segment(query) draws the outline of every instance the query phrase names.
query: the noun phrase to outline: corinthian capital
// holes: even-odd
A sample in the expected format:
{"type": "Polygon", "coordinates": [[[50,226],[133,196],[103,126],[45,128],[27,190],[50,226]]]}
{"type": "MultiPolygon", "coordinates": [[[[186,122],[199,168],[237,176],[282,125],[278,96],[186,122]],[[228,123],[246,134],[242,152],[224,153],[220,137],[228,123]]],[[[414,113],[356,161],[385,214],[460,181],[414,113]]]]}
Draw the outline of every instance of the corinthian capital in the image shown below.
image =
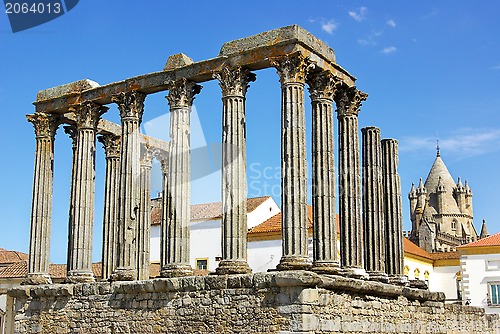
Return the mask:
{"type": "Polygon", "coordinates": [[[249,82],[252,82],[256,80],[256,75],[249,70],[245,68],[239,67],[233,67],[226,66],[212,75],[219,81],[219,86],[221,87],[223,96],[242,96],[244,97],[249,86],[249,82]]]}
{"type": "Polygon", "coordinates": [[[79,105],[71,107],[68,109],[74,113],[77,129],[96,129],[101,115],[108,110],[108,108],[93,102],[86,102],[79,105]]]}
{"type": "Polygon", "coordinates": [[[358,90],[355,86],[349,87],[344,86],[337,91],[334,98],[337,106],[337,110],[338,116],[358,115],[362,102],[366,100],[368,96],[368,94],[358,90]]]}
{"type": "Polygon", "coordinates": [[[171,108],[178,108],[187,107],[191,106],[194,100],[194,96],[201,91],[202,87],[194,82],[190,81],[184,78],[168,83],[168,87],[169,91],[166,97],[171,108]]]}
{"type": "Polygon", "coordinates": [[[307,76],[307,82],[309,86],[308,90],[310,94],[311,100],[325,99],[333,101],[336,92],[339,88],[342,82],[330,72],[326,71],[322,71],[320,72],[312,73],[307,76]]]}
{"type": "Polygon", "coordinates": [[[98,141],[102,143],[107,158],[119,158],[120,156],[121,141],[121,137],[113,134],[103,134],[97,137],[98,141]]]}
{"type": "Polygon", "coordinates": [[[276,58],[270,60],[271,64],[276,68],[279,75],[281,84],[290,83],[304,83],[306,78],[307,72],[313,65],[309,58],[304,56],[301,54],[296,54],[294,55],[287,55],[282,57],[276,58]]]}
{"type": "Polygon", "coordinates": [[[111,101],[117,104],[117,106],[120,112],[120,117],[123,119],[130,118],[137,119],[141,122],[144,109],[144,102],[147,94],[137,91],[131,91],[127,92],[121,92],[111,97],[111,101]]]}
{"type": "Polygon", "coordinates": [[[140,162],[141,166],[149,168],[151,168],[154,155],[154,151],[152,148],[145,144],[144,144],[142,145],[141,146],[141,153],[140,162]]]}
{"type": "Polygon", "coordinates": [[[60,123],[60,119],[59,115],[55,114],[49,114],[38,112],[34,114],[30,114],[26,115],[28,122],[32,123],[34,127],[36,136],[38,138],[54,138],[57,129],[60,123]]]}

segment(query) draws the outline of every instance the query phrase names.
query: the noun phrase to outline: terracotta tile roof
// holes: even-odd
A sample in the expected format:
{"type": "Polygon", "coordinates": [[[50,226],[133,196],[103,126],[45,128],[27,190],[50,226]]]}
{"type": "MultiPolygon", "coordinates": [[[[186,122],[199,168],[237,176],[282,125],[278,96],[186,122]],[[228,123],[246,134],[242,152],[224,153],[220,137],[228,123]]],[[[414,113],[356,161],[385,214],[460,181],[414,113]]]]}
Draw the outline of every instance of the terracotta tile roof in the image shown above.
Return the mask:
{"type": "Polygon", "coordinates": [[[28,254],[16,251],[7,250],[2,248],[0,248],[0,264],[8,264],[16,262],[23,261],[28,259],[28,254]]]}
{"type": "Polygon", "coordinates": [[[426,258],[431,259],[431,254],[421,248],[415,244],[411,242],[407,237],[403,238],[404,242],[404,252],[407,253],[419,256],[426,258]]]}
{"type": "MultiPolygon", "coordinates": [[[[214,202],[210,203],[191,205],[191,221],[199,221],[220,219],[222,216],[222,202],[214,202]]],[[[161,210],[161,199],[152,199],[151,222],[152,225],[157,225],[161,224],[162,213],[161,210]]],[[[253,211],[268,199],[271,197],[269,196],[262,196],[264,197],[248,198],[247,201],[247,212],[249,213],[253,211]]]]}
{"type": "MultiPolygon", "coordinates": [[[[20,261],[7,266],[4,270],[0,271],[0,278],[21,278],[26,277],[28,270],[26,261],[20,261]]],[[[64,279],[66,276],[66,264],[50,264],[49,271],[52,279],[64,279]]],[[[101,275],[101,262],[92,264],[92,269],[95,277],[100,279],[101,275]]]]}
{"type": "Polygon", "coordinates": [[[500,246],[500,232],[490,236],[465,245],[458,246],[457,249],[473,247],[497,246],[500,246]]]}
{"type": "Polygon", "coordinates": [[[442,252],[430,253],[432,259],[435,260],[441,260],[458,259],[460,258],[460,254],[456,251],[452,251],[454,252],[442,252]]]}
{"type": "MultiPolygon", "coordinates": [[[[253,235],[260,233],[264,233],[281,232],[282,228],[281,224],[282,218],[282,213],[280,212],[262,223],[256,226],[249,230],[248,234],[253,235]]],[[[308,206],[308,228],[312,228],[312,206],[308,206]]],[[[337,227],[337,231],[339,231],[339,217],[337,213],[336,217],[337,227]]]]}

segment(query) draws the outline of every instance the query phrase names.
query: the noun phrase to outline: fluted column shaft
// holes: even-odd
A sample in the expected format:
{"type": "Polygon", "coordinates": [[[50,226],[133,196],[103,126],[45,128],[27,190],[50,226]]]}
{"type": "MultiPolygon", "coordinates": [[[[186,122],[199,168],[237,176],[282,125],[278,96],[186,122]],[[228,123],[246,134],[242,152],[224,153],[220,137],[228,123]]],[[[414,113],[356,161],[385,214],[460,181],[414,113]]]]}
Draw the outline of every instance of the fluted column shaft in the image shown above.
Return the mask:
{"type": "Polygon", "coordinates": [[[117,103],[120,113],[122,129],[121,142],[120,165],[119,198],[118,223],[118,249],[117,268],[112,276],[112,280],[133,280],[137,279],[137,232],[139,209],[140,165],[140,143],[139,139],[140,131],[140,125],[144,108],[144,102],[146,94],[136,91],[120,93],[112,97],[113,102],[117,103]]]}
{"type": "Polygon", "coordinates": [[[401,190],[400,177],[397,170],[398,164],[398,142],[394,139],[384,139],[382,142],[382,155],[383,181],[385,193],[384,199],[385,203],[386,231],[386,268],[388,274],[397,278],[403,276],[404,256],[402,225],[402,209],[401,190]]]}
{"type": "Polygon", "coordinates": [[[358,114],[361,101],[365,100],[367,95],[359,91],[354,87],[344,87],[337,92],[335,99],[337,107],[339,146],[339,210],[341,242],[341,263],[343,267],[348,268],[362,269],[363,265],[362,248],[363,250],[361,218],[360,168],[359,147],[358,124],[358,114]]]}
{"type": "Polygon", "coordinates": [[[98,139],[103,145],[106,156],[106,169],[105,180],[104,203],[103,228],[102,261],[102,279],[105,280],[109,279],[116,268],[117,262],[118,226],[118,195],[120,168],[120,137],[114,135],[108,134],[99,136],[98,139]]]}
{"type": "Polygon", "coordinates": [[[168,158],[167,154],[163,154],[160,159],[162,174],[162,215],[160,229],[160,268],[166,268],[167,263],[168,245],[168,223],[169,221],[168,216],[169,200],[168,173],[169,167],[168,158]]]}
{"type": "Polygon", "coordinates": [[[255,75],[246,69],[225,67],[214,75],[219,80],[222,91],[223,112],[222,123],[222,235],[221,241],[222,259],[217,270],[217,274],[235,274],[252,272],[246,260],[247,254],[247,205],[246,201],[247,191],[246,168],[246,130],[245,107],[245,96],[249,82],[255,80],[255,75]]]}
{"type": "Polygon", "coordinates": [[[51,283],[49,272],[50,242],[52,211],[53,175],[53,162],[55,133],[59,124],[57,117],[49,114],[40,113],[36,113],[32,115],[27,115],[27,120],[33,124],[36,136],[36,148],[34,170],[33,193],[31,219],[30,238],[27,284],[42,284],[51,283]]]}
{"type": "Polygon", "coordinates": [[[199,93],[202,87],[184,79],[169,83],[169,92],[167,96],[170,107],[170,141],[168,185],[169,186],[167,236],[168,240],[167,255],[167,262],[160,274],[165,277],[186,276],[193,274],[190,262],[190,113],[195,94],[199,93]]]}
{"type": "Polygon", "coordinates": [[[280,78],[282,92],[281,109],[282,138],[281,145],[281,164],[282,178],[281,182],[282,194],[282,257],[277,269],[282,270],[307,269],[311,266],[308,255],[308,228],[307,205],[307,176],[306,153],[305,118],[304,103],[304,86],[308,63],[307,59],[299,54],[272,60],[272,63],[276,68],[280,78]]]}
{"type": "Polygon", "coordinates": [[[150,237],[151,215],[150,177],[152,165],[152,151],[149,147],[143,146],[141,149],[140,192],[139,222],[137,232],[137,241],[138,239],[137,252],[138,257],[137,261],[138,279],[141,280],[149,279],[150,271],[149,272],[150,258],[150,237]]]}
{"type": "Polygon", "coordinates": [[[382,186],[382,171],[381,154],[380,129],[375,127],[366,127],[362,129],[362,166],[363,170],[362,185],[363,192],[362,194],[364,245],[364,251],[365,269],[370,275],[370,279],[381,280],[386,280],[385,269],[385,231],[384,208],[384,192],[382,186]]]}
{"type": "Polygon", "coordinates": [[[73,110],[76,120],[76,146],[73,166],[72,179],[72,191],[70,201],[70,238],[68,246],[67,279],[71,282],[91,282],[95,280],[92,270],[92,244],[94,217],[95,168],[95,145],[97,125],[100,117],[107,108],[91,102],[77,106],[73,110]]]}
{"type": "Polygon", "coordinates": [[[332,74],[328,72],[320,72],[308,76],[309,91],[312,104],[312,197],[313,219],[313,270],[326,273],[334,273],[339,266],[337,251],[336,201],[335,190],[334,145],[334,133],[332,104],[337,82],[332,74]]]}

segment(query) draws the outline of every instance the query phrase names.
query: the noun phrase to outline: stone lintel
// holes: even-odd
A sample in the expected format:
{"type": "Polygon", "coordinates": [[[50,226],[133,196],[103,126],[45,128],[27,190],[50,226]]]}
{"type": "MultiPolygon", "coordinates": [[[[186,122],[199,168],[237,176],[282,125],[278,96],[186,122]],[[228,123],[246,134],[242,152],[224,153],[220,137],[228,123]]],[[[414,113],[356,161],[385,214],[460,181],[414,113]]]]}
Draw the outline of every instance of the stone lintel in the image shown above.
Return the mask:
{"type": "MultiPolygon", "coordinates": [[[[149,147],[154,150],[159,150],[159,153],[167,153],[169,150],[169,142],[164,141],[153,137],[142,134],[140,134],[140,143],[149,147]]],[[[121,136],[121,126],[115,123],[105,119],[101,118],[97,126],[97,134],[111,134],[117,136],[121,136]]],[[[65,119],[65,122],[73,125],[75,121],[75,117],[73,113],[68,113],[64,115],[65,119]]]]}
{"type": "Polygon", "coordinates": [[[341,80],[348,86],[353,86],[356,79],[334,61],[335,57],[333,51],[325,44],[298,26],[292,26],[279,29],[266,33],[264,40],[270,41],[270,36],[278,36],[283,41],[275,41],[263,46],[258,47],[254,46],[258,39],[254,36],[245,42],[246,38],[224,44],[221,53],[218,57],[189,64],[187,60],[185,65],[167,70],[145,74],[101,86],[82,89],[64,89],[65,85],[51,88],[49,93],[39,93],[39,97],[34,104],[38,112],[55,112],[63,114],[67,112],[69,106],[87,101],[91,101],[101,104],[111,103],[111,96],[124,92],[135,90],[148,94],[168,90],[167,83],[182,78],[198,83],[213,80],[213,72],[228,64],[247,68],[251,70],[258,70],[272,67],[269,59],[299,52],[314,62],[318,70],[324,70],[329,71],[341,80]],[[235,52],[234,48],[241,47],[241,52],[235,52]]]}
{"type": "Polygon", "coordinates": [[[56,97],[78,93],[79,93],[85,90],[95,88],[100,86],[97,82],[87,79],[83,79],[70,83],[54,87],[39,91],[37,95],[37,101],[49,100],[56,97]]]}
{"type": "Polygon", "coordinates": [[[172,70],[189,65],[193,64],[194,62],[191,58],[186,55],[182,53],[178,53],[180,54],[176,54],[169,56],[169,57],[164,68],[164,71],[172,70]]]}

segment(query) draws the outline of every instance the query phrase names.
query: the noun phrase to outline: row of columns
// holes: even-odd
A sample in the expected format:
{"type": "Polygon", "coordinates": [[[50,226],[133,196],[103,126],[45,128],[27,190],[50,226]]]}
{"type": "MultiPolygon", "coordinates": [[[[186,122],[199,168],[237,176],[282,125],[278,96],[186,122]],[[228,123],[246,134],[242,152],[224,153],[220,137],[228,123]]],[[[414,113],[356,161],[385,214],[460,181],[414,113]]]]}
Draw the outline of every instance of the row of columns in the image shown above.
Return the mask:
{"type": "MultiPolygon", "coordinates": [[[[314,64],[299,54],[272,59],[271,64],[278,70],[282,91],[282,137],[281,150],[282,172],[282,256],[278,270],[308,269],[328,273],[342,272],[352,276],[364,276],[364,262],[369,273],[385,273],[385,255],[399,257],[387,261],[392,273],[402,272],[402,236],[393,237],[395,245],[384,247],[384,235],[401,232],[399,177],[397,173],[397,145],[387,143],[382,160],[379,151],[366,153],[364,189],[369,189],[371,198],[365,203],[364,236],[361,217],[361,190],[358,131],[358,111],[367,94],[344,84],[328,71],[314,71],[314,64]],[[310,263],[308,253],[307,181],[304,84],[308,82],[312,105],[312,162],[313,237],[314,262],[310,263]],[[333,100],[336,104],[339,127],[339,206],[341,244],[340,262],[337,253],[337,242],[333,124],[333,100]],[[389,171],[383,175],[384,188],[391,187],[381,204],[381,168],[389,171]],[[397,226],[384,228],[384,216],[397,226]]],[[[122,137],[107,135],[99,137],[106,151],[106,183],[103,234],[103,277],[119,281],[149,278],[149,176],[152,154],[146,146],[141,153],[139,134],[146,94],[133,91],[114,95],[111,100],[118,104],[122,125],[122,137]]],[[[250,273],[246,257],[247,240],[246,189],[246,142],[245,97],[249,82],[255,81],[255,75],[245,68],[225,66],[214,73],[222,89],[223,114],[222,121],[222,258],[217,274],[250,273]]],[[[192,275],[189,246],[190,241],[190,114],[194,97],[202,87],[183,78],[169,83],[167,99],[170,107],[170,147],[168,155],[160,158],[163,176],[163,217],[161,225],[161,277],[192,275]]],[[[97,123],[106,108],[90,101],[73,109],[77,119],[71,197],[68,263],[68,280],[75,282],[94,280],[91,269],[95,139],[97,123]]],[[[60,120],[55,116],[38,113],[27,118],[35,125],[37,140],[29,272],[31,277],[48,282],[48,250],[52,186],[52,157],[54,135],[60,120]]],[[[372,150],[381,139],[369,135],[363,147],[372,150]]]]}

